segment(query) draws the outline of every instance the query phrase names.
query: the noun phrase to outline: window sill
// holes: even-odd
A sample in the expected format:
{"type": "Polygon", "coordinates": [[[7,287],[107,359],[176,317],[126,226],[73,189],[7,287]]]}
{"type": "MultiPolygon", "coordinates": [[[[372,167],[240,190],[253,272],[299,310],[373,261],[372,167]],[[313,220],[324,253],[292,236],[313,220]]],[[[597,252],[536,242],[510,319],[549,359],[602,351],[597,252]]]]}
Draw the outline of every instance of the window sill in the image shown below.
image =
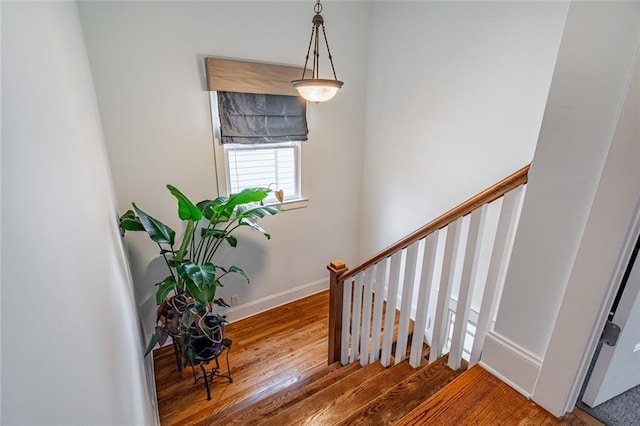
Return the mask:
{"type": "Polygon", "coordinates": [[[281,203],[273,203],[268,205],[276,208],[280,208],[283,211],[294,210],[308,207],[309,199],[305,198],[300,199],[292,200],[286,200],[281,203]]]}

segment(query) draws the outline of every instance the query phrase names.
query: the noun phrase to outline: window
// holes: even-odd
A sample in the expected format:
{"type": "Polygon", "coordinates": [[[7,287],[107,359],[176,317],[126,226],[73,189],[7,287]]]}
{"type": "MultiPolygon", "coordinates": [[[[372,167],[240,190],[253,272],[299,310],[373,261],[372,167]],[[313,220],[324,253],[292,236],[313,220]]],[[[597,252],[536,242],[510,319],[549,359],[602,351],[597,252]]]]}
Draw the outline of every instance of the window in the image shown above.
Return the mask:
{"type": "MultiPolygon", "coordinates": [[[[238,192],[246,187],[267,187],[273,190],[282,190],[284,194],[283,209],[304,207],[308,200],[304,199],[301,181],[301,160],[302,142],[307,140],[306,103],[297,93],[290,82],[303,74],[303,69],[295,67],[216,58],[205,58],[206,83],[210,94],[212,118],[214,133],[214,149],[218,190],[220,195],[238,192]]],[[[277,203],[273,194],[265,201],[277,203]]]]}
{"type": "MultiPolygon", "coordinates": [[[[211,92],[210,98],[211,102],[212,120],[214,131],[214,150],[218,188],[219,195],[227,195],[231,193],[236,193],[247,187],[266,187],[274,190],[282,190],[284,194],[284,202],[281,207],[286,210],[306,207],[309,200],[303,197],[301,177],[301,141],[292,141],[268,143],[247,143],[222,143],[223,137],[221,133],[221,121],[219,113],[219,101],[217,92],[211,92]]],[[[265,201],[266,204],[279,204],[273,192],[265,201]]]]}
{"type": "MultiPolygon", "coordinates": [[[[225,144],[224,148],[227,177],[227,190],[231,193],[236,193],[246,188],[253,187],[268,187],[272,189],[278,189],[283,191],[285,201],[300,200],[300,142],[285,142],[270,144],[225,144]]],[[[264,202],[268,203],[276,203],[275,195],[271,194],[264,202]]]]}

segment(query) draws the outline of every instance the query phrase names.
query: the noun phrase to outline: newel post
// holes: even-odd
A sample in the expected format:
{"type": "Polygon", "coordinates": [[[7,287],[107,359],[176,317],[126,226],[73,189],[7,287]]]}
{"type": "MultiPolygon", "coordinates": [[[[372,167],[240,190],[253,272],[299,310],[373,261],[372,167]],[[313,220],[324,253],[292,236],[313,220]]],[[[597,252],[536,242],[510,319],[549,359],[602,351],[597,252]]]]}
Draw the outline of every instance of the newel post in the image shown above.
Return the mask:
{"type": "Polygon", "coordinates": [[[329,315],[328,346],[328,365],[340,360],[341,354],[342,318],[343,304],[343,287],[344,281],[339,280],[339,275],[349,270],[343,261],[338,260],[334,260],[326,267],[330,272],[329,284],[330,288],[329,315]]]}

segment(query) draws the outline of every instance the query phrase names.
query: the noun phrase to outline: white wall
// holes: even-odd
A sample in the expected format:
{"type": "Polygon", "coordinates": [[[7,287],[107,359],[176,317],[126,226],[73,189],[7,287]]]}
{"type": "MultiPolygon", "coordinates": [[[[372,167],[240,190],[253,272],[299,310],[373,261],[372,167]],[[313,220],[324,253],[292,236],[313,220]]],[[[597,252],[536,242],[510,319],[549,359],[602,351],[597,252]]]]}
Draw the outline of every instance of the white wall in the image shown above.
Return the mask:
{"type": "MultiPolygon", "coordinates": [[[[209,93],[205,91],[203,58],[207,56],[243,59],[302,66],[310,32],[313,4],[305,2],[82,2],[80,8],[119,204],[123,210],[133,202],[173,227],[178,227],[175,201],[165,188],[166,183],[174,184],[195,201],[216,196],[216,187],[210,118],[209,93]]],[[[303,186],[310,201],[308,208],[286,212],[262,222],[272,235],[270,242],[249,231],[239,233],[239,247],[226,258],[244,268],[252,280],[250,287],[239,281],[220,290],[220,296],[238,295],[245,315],[327,287],[328,272],[325,267],[335,257],[350,263],[355,259],[361,159],[364,123],[364,96],[366,69],[365,31],[370,4],[358,2],[328,2],[323,13],[338,76],[346,85],[330,103],[308,106],[309,141],[303,144],[303,186]]],[[[147,327],[155,321],[154,283],[166,276],[164,265],[153,262],[158,250],[144,235],[130,235],[128,239],[136,288],[147,327]]]]}
{"type": "MultiPolygon", "coordinates": [[[[553,412],[562,412],[573,406],[602,329],[631,252],[622,248],[626,237],[633,246],[638,234],[631,234],[631,222],[640,201],[640,66],[637,53],[634,74],[628,88],[624,104],[606,160],[566,290],[545,354],[544,362],[536,386],[533,399],[553,412]],[[567,359],[576,360],[568,366],[567,359]],[[622,270],[616,271],[618,261],[622,270]]],[[[636,17],[636,24],[640,23],[640,15],[637,10],[628,12],[630,17],[636,17]]],[[[630,327],[635,327],[637,336],[640,323],[628,323],[630,327]]],[[[615,349],[605,346],[600,353],[615,349]]],[[[635,333],[631,329],[625,333],[635,333]]]]}
{"type": "Polygon", "coordinates": [[[369,76],[367,88],[366,135],[363,165],[359,256],[366,258],[456,205],[529,163],[532,159],[550,83],[567,6],[565,2],[374,2],[369,47],[369,76]]]}
{"type": "Polygon", "coordinates": [[[584,340],[569,351],[568,347],[590,334],[603,303],[603,298],[631,216],[629,208],[637,202],[638,157],[636,131],[629,121],[619,127],[620,133],[614,137],[639,43],[640,4],[634,2],[574,2],[570,7],[535,155],[529,177],[529,184],[493,337],[496,351],[483,356],[483,361],[526,393],[540,399],[538,371],[549,363],[554,365],[546,376],[547,399],[543,406],[556,414],[562,414],[568,389],[588,345],[584,340]],[[557,336],[552,355],[547,351],[554,326],[565,330],[557,336]],[[561,304],[571,300],[572,307],[558,316],[561,304]],[[611,177],[602,173],[608,154],[612,159],[605,170],[611,177]],[[613,140],[621,146],[609,151],[613,140]],[[603,190],[594,201],[599,184],[603,190]],[[564,295],[569,285],[572,290],[564,295]]]}
{"type": "Polygon", "coordinates": [[[140,333],[123,249],[117,226],[117,213],[94,90],[76,4],[71,2],[23,3],[2,2],[2,309],[2,425],[92,424],[153,425],[154,418],[144,384],[140,333]]]}

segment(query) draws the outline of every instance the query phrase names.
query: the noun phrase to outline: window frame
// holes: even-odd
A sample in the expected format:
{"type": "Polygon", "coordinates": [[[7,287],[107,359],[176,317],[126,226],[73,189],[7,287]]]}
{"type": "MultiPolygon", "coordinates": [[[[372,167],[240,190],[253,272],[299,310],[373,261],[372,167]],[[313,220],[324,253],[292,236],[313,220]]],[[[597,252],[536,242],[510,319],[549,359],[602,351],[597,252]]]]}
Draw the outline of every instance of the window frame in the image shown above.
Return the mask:
{"type": "MultiPolygon", "coordinates": [[[[210,91],[210,105],[214,152],[214,162],[216,178],[216,187],[218,196],[228,196],[230,193],[230,173],[228,165],[228,150],[242,144],[221,144],[220,121],[218,110],[217,91],[210,91]],[[232,145],[227,148],[226,145],[232,145]]],[[[290,210],[308,207],[309,199],[304,196],[305,192],[305,188],[302,176],[302,153],[303,145],[301,141],[294,142],[297,146],[295,150],[294,159],[296,162],[296,186],[298,189],[298,198],[286,200],[281,203],[277,201],[267,203],[264,205],[278,206],[283,210],[290,210]]],[[[272,144],[253,144],[247,145],[253,147],[264,147],[272,145],[280,145],[280,143],[272,144]]]]}

